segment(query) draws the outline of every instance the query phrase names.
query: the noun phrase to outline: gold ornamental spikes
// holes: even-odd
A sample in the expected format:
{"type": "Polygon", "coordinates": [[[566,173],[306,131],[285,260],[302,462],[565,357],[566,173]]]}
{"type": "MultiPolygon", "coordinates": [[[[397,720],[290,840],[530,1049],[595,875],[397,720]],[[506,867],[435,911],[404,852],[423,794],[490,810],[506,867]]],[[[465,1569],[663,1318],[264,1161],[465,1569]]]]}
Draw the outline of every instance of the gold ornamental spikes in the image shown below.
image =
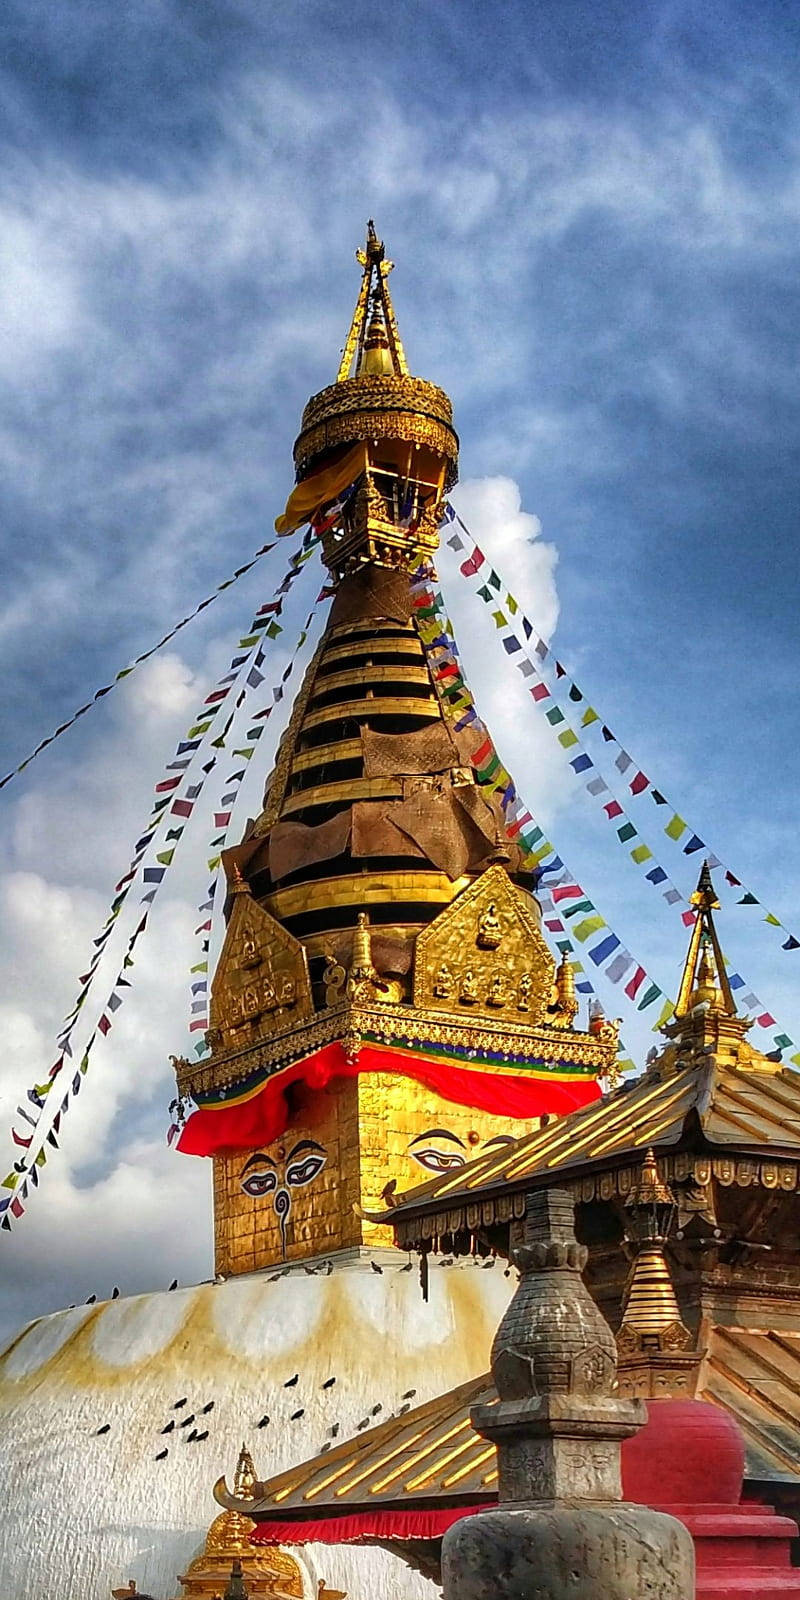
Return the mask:
{"type": "Polygon", "coordinates": [[[368,223],[365,248],[356,251],[356,258],[364,271],[356,305],[337,376],[338,383],[352,376],[355,356],[355,375],[407,376],[409,371],[399,333],[387,282],[394,263],[386,259],[383,241],[377,237],[372,219],[368,223]]]}

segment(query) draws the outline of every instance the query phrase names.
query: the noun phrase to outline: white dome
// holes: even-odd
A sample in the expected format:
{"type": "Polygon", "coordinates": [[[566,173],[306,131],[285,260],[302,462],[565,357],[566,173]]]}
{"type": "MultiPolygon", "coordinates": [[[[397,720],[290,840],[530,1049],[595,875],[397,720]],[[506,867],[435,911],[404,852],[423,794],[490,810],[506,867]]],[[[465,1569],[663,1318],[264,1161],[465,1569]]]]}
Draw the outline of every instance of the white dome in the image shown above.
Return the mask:
{"type": "MultiPolygon", "coordinates": [[[[409,1388],[416,1404],[483,1371],[511,1288],[499,1267],[488,1272],[469,1262],[431,1269],[430,1300],[423,1302],[416,1272],[402,1271],[402,1257],[381,1251],[382,1275],[364,1257],[341,1262],[330,1276],[294,1269],[274,1281],[272,1272],[68,1310],[35,1321],[14,1338],[0,1357],[0,1475],[5,1489],[0,1529],[0,1592],[5,1600],[108,1600],[110,1590],[135,1577],[139,1589],[162,1600],[179,1593],[177,1578],[196,1552],[216,1511],[211,1487],[223,1472],[231,1479],[242,1440],[249,1444],[260,1478],[269,1476],[319,1451],[337,1420],[342,1439],[379,1404],[374,1422],[398,1407],[409,1388]],[[205,1441],[187,1442],[192,1426],[209,1434],[205,1441]],[[193,1411],[197,1420],[183,1429],[176,1424],[193,1411]],[[177,1426],[165,1436],[161,1431],[172,1418],[177,1426]],[[154,1458],[167,1445],[167,1459],[154,1458]]],[[[397,1559],[375,1548],[307,1546],[300,1554],[312,1573],[358,1598],[371,1592],[392,1600],[432,1594],[431,1587],[397,1559]]]]}

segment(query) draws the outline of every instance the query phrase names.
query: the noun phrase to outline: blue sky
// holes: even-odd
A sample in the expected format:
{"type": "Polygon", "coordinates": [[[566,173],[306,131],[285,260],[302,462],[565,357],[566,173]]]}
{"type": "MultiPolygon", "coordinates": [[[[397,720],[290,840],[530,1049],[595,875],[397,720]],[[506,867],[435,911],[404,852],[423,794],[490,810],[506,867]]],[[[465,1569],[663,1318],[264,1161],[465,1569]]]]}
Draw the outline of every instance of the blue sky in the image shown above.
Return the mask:
{"type": "MultiPolygon", "coordinates": [[[[398,267],[391,283],[411,369],[440,382],[453,396],[466,481],[461,504],[544,633],[557,624],[557,651],[651,777],[763,900],[797,930],[797,694],[800,120],[796,91],[797,19],[788,6],[520,4],[299,5],[168,3],[57,8],[29,0],[4,8],[0,187],[0,456],[2,740],[9,764],[262,543],[289,485],[291,445],[306,397],[332,379],[358,284],[352,252],[372,214],[398,267]]],[[[279,572],[275,566],[249,578],[2,794],[2,1014],[8,1047],[0,1075],[1,1124],[50,1055],[52,1038],[162,766],[196,697],[279,572]]],[[[128,1290],[208,1270],[207,1176],[162,1149],[169,1053],[185,1047],[185,976],[203,842],[164,903],[124,1022],[93,1068],[61,1157],[7,1250],[10,1320],[119,1281],[128,1290]],[[160,1241],[163,1207],[195,1222],[180,1247],[160,1241]]],[[[441,567],[474,687],[524,794],[610,922],[666,988],[674,984],[686,938],[576,789],[544,726],[507,692],[507,672],[456,572],[441,567]]],[[[796,961],[756,916],[731,908],[722,926],[726,949],[789,1031],[800,1032],[796,961]]],[[[641,1057],[652,1037],[635,1021],[625,1032],[641,1057]]],[[[663,854],[688,890],[695,866],[663,854]]]]}

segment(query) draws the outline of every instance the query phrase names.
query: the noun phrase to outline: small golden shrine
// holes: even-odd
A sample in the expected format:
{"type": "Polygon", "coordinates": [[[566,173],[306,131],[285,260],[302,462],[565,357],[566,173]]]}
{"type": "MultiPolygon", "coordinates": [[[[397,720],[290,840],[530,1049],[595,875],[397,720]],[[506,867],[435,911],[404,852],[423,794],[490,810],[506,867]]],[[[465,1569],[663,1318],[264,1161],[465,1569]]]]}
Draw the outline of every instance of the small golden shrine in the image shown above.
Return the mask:
{"type": "MultiPolygon", "coordinates": [[[[214,1519],[206,1537],[203,1550],[191,1563],[186,1573],[178,1578],[183,1593],[178,1600],[213,1600],[224,1593],[229,1581],[233,1562],[240,1561],[248,1595],[266,1600],[303,1600],[303,1579],[297,1563],[290,1554],[277,1547],[256,1547],[249,1542],[255,1523],[239,1507],[223,1512],[214,1519]]],[[[234,1476],[234,1492],[238,1502],[248,1503],[257,1480],[251,1454],[243,1443],[234,1476]]]]}
{"type": "Polygon", "coordinates": [[[598,1095],[597,1078],[613,1075],[617,1044],[614,1024],[578,1029],[572,969],[556,965],[541,932],[536,879],[498,793],[478,767],[476,733],[459,726],[437,670],[442,641],[431,643],[420,620],[419,573],[434,583],[433,557],[459,452],[449,399],[440,388],[409,374],[386,281],[391,267],[371,223],[360,262],[361,287],[337,380],[308,402],[294,451],[298,483],[277,526],[284,532],[308,520],[317,528],[335,596],[325,631],[301,687],[266,787],[262,813],[223,858],[228,876],[227,933],[212,984],[208,1058],[177,1064],[178,1088],[197,1105],[178,1142],[182,1151],[214,1158],[216,1269],[226,1275],[360,1246],[391,1243],[391,1232],[365,1217],[388,1189],[464,1165],[474,1154],[538,1127],[541,1115],[568,1111],[598,1095]]]}

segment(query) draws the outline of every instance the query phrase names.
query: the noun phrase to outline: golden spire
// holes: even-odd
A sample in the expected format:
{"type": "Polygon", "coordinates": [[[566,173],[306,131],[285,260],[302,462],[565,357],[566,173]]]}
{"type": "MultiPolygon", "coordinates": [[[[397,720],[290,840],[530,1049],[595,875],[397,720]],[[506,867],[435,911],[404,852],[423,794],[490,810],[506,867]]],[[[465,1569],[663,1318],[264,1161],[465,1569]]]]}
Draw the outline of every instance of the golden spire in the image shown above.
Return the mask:
{"type": "Polygon", "coordinates": [[[652,1241],[642,1246],[637,1254],[625,1292],[621,1327],[631,1330],[642,1340],[655,1338],[681,1321],[677,1300],[661,1241],[652,1241]]]}
{"type": "Polygon", "coordinates": [[[252,1456],[243,1441],[234,1475],[233,1492],[237,1499],[252,1499],[254,1486],[257,1480],[252,1456]]]}
{"type": "Polygon", "coordinates": [[[653,1150],[648,1149],[637,1181],[625,1203],[625,1234],[634,1251],[633,1264],[623,1297],[622,1317],[617,1339],[620,1384],[624,1392],[661,1398],[671,1393],[694,1392],[700,1357],[689,1349],[692,1337],[682,1320],[664,1248],[675,1208],[672,1194],[660,1176],[653,1150]]]}
{"type": "Polygon", "coordinates": [[[394,376],[394,369],[382,304],[379,300],[374,300],[360,359],[357,376],[394,376]]]}
{"type": "Polygon", "coordinates": [[[385,258],[383,241],[377,238],[373,221],[369,219],[365,249],[356,251],[356,257],[363,269],[362,281],[351,325],[343,351],[336,382],[342,382],[351,376],[354,355],[356,374],[408,375],[408,368],[386,280],[394,264],[385,258]],[[381,351],[379,364],[366,363],[365,357],[369,351],[373,357],[377,347],[381,351]],[[385,342],[378,347],[370,344],[370,337],[378,337],[379,332],[385,342]],[[367,328],[367,310],[372,295],[372,314],[367,328]]]}
{"type": "Polygon", "coordinates": [[[735,1017],[736,1011],[712,914],[719,907],[707,860],[703,865],[696,890],[690,898],[690,903],[698,909],[681,981],[675,1012],[676,1019],[684,1019],[701,1000],[723,1014],[735,1017]]]}
{"type": "Polygon", "coordinates": [[[558,1008],[560,1012],[571,1024],[578,1010],[578,1003],[576,994],[574,968],[564,953],[556,973],[555,985],[558,1008]]]}

